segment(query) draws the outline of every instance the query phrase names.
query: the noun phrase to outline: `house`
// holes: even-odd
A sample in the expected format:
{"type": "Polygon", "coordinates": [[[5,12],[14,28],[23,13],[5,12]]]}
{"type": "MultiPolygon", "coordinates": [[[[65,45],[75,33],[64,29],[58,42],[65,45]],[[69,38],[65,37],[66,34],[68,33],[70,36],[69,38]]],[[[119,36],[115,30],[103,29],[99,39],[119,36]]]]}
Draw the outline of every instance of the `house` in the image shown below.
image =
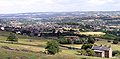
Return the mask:
{"type": "Polygon", "coordinates": [[[94,56],[99,57],[111,58],[112,56],[112,51],[111,46],[105,46],[107,45],[103,46],[102,45],[100,46],[94,46],[93,45],[92,50],[94,50],[95,54],[94,56]]]}
{"type": "Polygon", "coordinates": [[[6,29],[4,27],[0,27],[0,30],[4,31],[6,29]]]}

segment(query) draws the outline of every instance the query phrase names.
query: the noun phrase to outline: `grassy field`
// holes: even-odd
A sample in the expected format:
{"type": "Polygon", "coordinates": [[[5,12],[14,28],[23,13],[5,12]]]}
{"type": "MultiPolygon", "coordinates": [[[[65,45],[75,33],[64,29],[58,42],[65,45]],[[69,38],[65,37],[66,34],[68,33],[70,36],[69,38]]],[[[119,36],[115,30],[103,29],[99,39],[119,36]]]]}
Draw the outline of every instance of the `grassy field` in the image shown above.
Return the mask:
{"type": "Polygon", "coordinates": [[[95,35],[99,36],[100,35],[105,35],[105,33],[101,32],[75,32],[75,34],[86,35],[95,35]]]}
{"type": "MultiPolygon", "coordinates": [[[[1,34],[0,34],[0,59],[79,59],[83,58],[92,59],[107,59],[105,58],[91,57],[76,55],[77,51],[75,50],[71,50],[61,47],[61,50],[63,50],[59,53],[55,55],[48,55],[43,53],[44,50],[45,52],[45,49],[44,49],[46,45],[47,40],[45,39],[44,39],[37,37],[30,37],[19,35],[17,35],[19,39],[19,42],[17,43],[12,44],[8,42],[6,42],[7,37],[9,34],[8,32],[0,31],[1,34]],[[20,50],[18,51],[14,50],[10,50],[2,48],[1,47],[2,47],[4,46],[8,46],[10,48],[20,50]],[[25,50],[31,51],[33,52],[22,51],[25,50]],[[33,42],[30,42],[31,41],[33,42]]],[[[120,49],[120,45],[114,45],[112,44],[113,51],[114,50],[120,50],[119,47],[120,49]]],[[[111,44],[109,43],[105,43],[108,41],[99,41],[95,43],[98,44],[102,44],[100,43],[107,44],[111,44]]],[[[82,45],[72,45],[73,46],[80,48],[82,45]]],[[[71,46],[71,45],[67,45],[67,46],[71,46]]]]}
{"type": "Polygon", "coordinates": [[[101,45],[106,45],[111,46],[113,50],[119,50],[120,52],[120,43],[118,44],[112,44],[112,42],[107,42],[107,40],[102,40],[104,41],[98,41],[94,44],[101,45]]]}
{"type": "MultiPolygon", "coordinates": [[[[107,40],[104,40],[100,41],[96,41],[95,44],[97,45],[101,45],[105,46],[103,45],[111,46],[113,50],[119,50],[120,52],[120,43],[118,44],[112,44],[112,40],[111,42],[107,42],[107,40]]],[[[68,46],[71,47],[69,46],[79,48],[83,45],[81,44],[67,44],[63,46],[68,46]]]]}

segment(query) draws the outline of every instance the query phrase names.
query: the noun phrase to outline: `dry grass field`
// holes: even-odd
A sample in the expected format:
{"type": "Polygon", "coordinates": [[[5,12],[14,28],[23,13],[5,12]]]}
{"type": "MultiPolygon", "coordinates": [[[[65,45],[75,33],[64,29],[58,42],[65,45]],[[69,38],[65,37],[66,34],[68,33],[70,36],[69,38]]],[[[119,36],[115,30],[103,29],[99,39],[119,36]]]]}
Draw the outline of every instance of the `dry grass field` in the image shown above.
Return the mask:
{"type": "Polygon", "coordinates": [[[87,35],[97,35],[97,36],[101,35],[105,35],[105,33],[101,32],[75,32],[75,34],[87,35]]]}

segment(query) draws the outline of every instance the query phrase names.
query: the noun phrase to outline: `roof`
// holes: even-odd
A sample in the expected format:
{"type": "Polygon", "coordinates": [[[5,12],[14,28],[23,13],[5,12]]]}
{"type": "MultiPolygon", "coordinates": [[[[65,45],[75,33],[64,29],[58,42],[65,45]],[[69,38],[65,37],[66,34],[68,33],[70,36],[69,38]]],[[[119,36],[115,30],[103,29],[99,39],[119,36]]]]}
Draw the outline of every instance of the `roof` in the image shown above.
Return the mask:
{"type": "Polygon", "coordinates": [[[101,53],[105,51],[95,50],[93,51],[97,52],[101,52],[101,53]]]}
{"type": "Polygon", "coordinates": [[[103,51],[106,50],[110,50],[110,48],[105,46],[93,46],[92,49],[95,50],[99,50],[103,51]]]}

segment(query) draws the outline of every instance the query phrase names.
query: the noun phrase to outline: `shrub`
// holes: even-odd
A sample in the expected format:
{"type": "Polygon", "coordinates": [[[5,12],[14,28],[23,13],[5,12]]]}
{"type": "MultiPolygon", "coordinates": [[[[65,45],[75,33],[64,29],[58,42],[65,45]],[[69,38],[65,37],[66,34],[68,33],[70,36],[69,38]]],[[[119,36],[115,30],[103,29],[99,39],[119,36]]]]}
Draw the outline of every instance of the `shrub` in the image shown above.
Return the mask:
{"type": "Polygon", "coordinates": [[[82,55],[86,55],[87,54],[86,50],[83,49],[79,51],[76,51],[82,55]]]}
{"type": "Polygon", "coordinates": [[[85,55],[92,56],[96,53],[91,49],[87,49],[85,50],[83,49],[79,51],[76,51],[82,55],[85,55]]]}
{"type": "Polygon", "coordinates": [[[91,49],[87,49],[86,51],[88,55],[88,56],[92,56],[96,53],[91,49]]]}
{"type": "Polygon", "coordinates": [[[82,39],[76,40],[75,39],[74,44],[84,44],[86,39],[84,38],[80,38],[82,39]]]}
{"type": "Polygon", "coordinates": [[[88,59],[84,57],[82,58],[80,59],[88,59]]]}
{"type": "Polygon", "coordinates": [[[116,54],[120,54],[120,51],[116,50],[114,51],[112,51],[112,56],[115,56],[116,54]]]}
{"type": "Polygon", "coordinates": [[[57,41],[53,40],[52,41],[48,41],[47,44],[46,48],[44,49],[48,49],[47,50],[49,54],[53,54],[53,55],[59,52],[60,51],[59,44],[57,41]]]}
{"type": "Polygon", "coordinates": [[[9,41],[18,42],[18,38],[14,33],[10,33],[6,41],[9,41]]]}
{"type": "Polygon", "coordinates": [[[90,44],[94,44],[95,43],[95,39],[92,37],[88,37],[88,43],[90,44]]]}
{"type": "Polygon", "coordinates": [[[71,44],[71,41],[67,39],[66,40],[63,36],[61,39],[60,37],[57,41],[61,44],[71,44]]]}
{"type": "Polygon", "coordinates": [[[93,45],[91,44],[83,44],[81,48],[81,49],[85,49],[86,50],[87,49],[91,49],[93,45]]]}
{"type": "Polygon", "coordinates": [[[115,40],[114,39],[113,44],[118,44],[118,42],[119,41],[115,40]]]}
{"type": "Polygon", "coordinates": [[[111,42],[109,39],[107,42],[111,42]]]}

